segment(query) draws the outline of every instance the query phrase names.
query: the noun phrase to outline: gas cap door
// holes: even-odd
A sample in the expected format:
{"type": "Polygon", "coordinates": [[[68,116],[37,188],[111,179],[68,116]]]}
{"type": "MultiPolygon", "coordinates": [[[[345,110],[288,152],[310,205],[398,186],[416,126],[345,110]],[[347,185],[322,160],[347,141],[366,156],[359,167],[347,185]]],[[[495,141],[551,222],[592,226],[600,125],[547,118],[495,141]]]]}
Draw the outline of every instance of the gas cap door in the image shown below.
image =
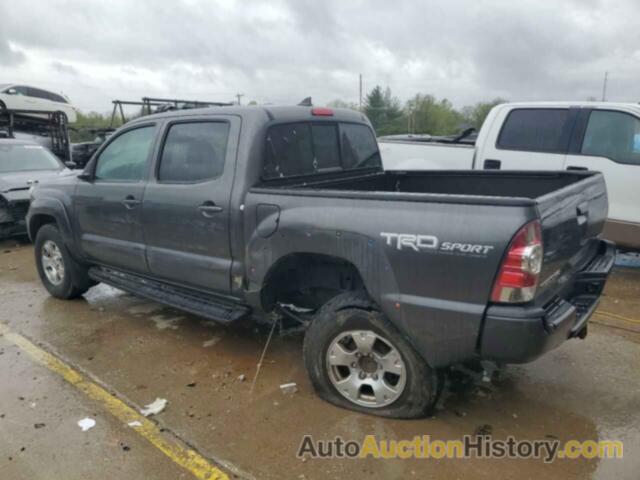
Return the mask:
{"type": "Polygon", "coordinates": [[[260,237],[266,238],[272,235],[277,231],[280,215],[280,210],[279,206],[271,204],[258,204],[256,208],[256,218],[257,232],[260,237]]]}

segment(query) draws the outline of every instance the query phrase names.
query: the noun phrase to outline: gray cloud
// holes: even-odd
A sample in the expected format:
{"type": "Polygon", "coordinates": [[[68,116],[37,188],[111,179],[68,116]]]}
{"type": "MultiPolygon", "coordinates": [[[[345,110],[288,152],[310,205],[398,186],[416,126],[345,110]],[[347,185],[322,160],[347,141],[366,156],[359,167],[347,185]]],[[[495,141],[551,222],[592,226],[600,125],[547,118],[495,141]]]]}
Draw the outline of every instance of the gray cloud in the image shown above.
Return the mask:
{"type": "Polygon", "coordinates": [[[25,54],[21,51],[13,48],[6,39],[2,37],[2,32],[0,32],[0,65],[7,67],[18,65],[24,62],[26,58],[25,54]]]}
{"type": "Polygon", "coordinates": [[[68,75],[77,76],[79,72],[78,72],[76,68],[68,64],[56,61],[50,63],[51,68],[59,73],[68,75]]]}
{"type": "Polygon", "coordinates": [[[293,103],[310,94],[321,103],[337,98],[357,102],[357,77],[362,72],[367,90],[378,84],[389,85],[403,100],[420,91],[450,98],[457,106],[499,96],[514,100],[537,99],[582,99],[599,94],[605,69],[610,72],[610,100],[640,100],[636,79],[640,76],[640,30],[636,26],[640,5],[636,0],[493,1],[455,0],[448,2],[361,0],[347,2],[336,0],[207,1],[187,0],[168,2],[114,0],[110,2],[44,0],[25,6],[14,2],[11,9],[0,6],[4,29],[0,35],[0,61],[5,79],[36,83],[64,91],[82,108],[105,110],[112,98],[137,98],[145,94],[228,100],[238,91],[261,102],[293,103]]]}

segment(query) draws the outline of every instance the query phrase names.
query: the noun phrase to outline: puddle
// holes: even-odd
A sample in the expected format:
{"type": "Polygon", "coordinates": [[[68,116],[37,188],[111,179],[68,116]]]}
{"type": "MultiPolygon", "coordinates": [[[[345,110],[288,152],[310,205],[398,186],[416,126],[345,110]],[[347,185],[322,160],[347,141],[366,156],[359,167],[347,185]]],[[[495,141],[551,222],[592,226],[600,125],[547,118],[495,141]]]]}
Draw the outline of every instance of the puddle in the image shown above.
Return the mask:
{"type": "Polygon", "coordinates": [[[628,268],[640,268],[640,253],[636,252],[627,252],[623,253],[619,251],[616,256],[615,263],[616,266],[628,268]]]}

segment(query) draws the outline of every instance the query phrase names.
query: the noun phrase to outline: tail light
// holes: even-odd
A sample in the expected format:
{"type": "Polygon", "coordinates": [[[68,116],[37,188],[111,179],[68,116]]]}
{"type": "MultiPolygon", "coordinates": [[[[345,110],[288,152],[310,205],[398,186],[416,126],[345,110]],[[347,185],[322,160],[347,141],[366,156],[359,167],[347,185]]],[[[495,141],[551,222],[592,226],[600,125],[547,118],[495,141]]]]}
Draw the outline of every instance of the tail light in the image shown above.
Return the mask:
{"type": "Polygon", "coordinates": [[[512,240],[502,264],[497,278],[493,287],[491,298],[492,302],[509,303],[521,303],[530,301],[534,298],[536,291],[543,260],[543,248],[540,222],[536,220],[525,225],[515,236],[512,240]]]}

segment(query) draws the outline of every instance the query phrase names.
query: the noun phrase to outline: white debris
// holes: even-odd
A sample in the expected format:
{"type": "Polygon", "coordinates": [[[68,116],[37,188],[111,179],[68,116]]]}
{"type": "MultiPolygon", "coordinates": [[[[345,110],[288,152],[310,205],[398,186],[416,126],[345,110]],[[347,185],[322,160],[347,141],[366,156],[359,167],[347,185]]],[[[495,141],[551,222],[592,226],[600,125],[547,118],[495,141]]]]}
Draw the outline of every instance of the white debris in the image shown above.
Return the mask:
{"type": "Polygon", "coordinates": [[[238,376],[238,380],[242,382],[244,382],[246,378],[246,375],[244,374],[242,374],[238,376]]]}
{"type": "Polygon", "coordinates": [[[144,303],[133,306],[128,309],[128,312],[134,315],[149,314],[161,310],[165,307],[163,305],[155,303],[144,303]]]}
{"type": "Polygon", "coordinates": [[[141,422],[136,420],[137,421],[134,421],[128,422],[128,426],[133,427],[138,427],[142,426],[142,424],[141,422]]]}
{"type": "Polygon", "coordinates": [[[280,307],[285,308],[297,313],[307,313],[313,311],[313,310],[308,308],[296,306],[295,304],[287,304],[279,303],[280,307]]]}
{"type": "Polygon", "coordinates": [[[220,337],[216,336],[215,336],[210,339],[204,342],[203,345],[205,348],[213,346],[218,343],[221,339],[220,337]]]}
{"type": "Polygon", "coordinates": [[[87,431],[92,428],[96,425],[96,421],[91,418],[87,417],[82,419],[77,422],[79,427],[81,428],[83,432],[87,431]]]}
{"type": "Polygon", "coordinates": [[[150,318],[155,324],[155,325],[159,330],[172,329],[174,330],[179,328],[177,324],[185,317],[180,316],[172,317],[168,317],[164,315],[160,314],[159,315],[155,315],[150,318]]]}
{"type": "Polygon", "coordinates": [[[159,414],[161,412],[165,409],[168,402],[166,399],[160,398],[156,398],[153,402],[145,406],[142,410],[141,408],[140,413],[146,417],[147,416],[159,414]]]}
{"type": "Polygon", "coordinates": [[[292,383],[288,383],[280,385],[280,390],[281,388],[282,393],[288,394],[292,394],[297,392],[297,384],[293,382],[292,383]]]}

